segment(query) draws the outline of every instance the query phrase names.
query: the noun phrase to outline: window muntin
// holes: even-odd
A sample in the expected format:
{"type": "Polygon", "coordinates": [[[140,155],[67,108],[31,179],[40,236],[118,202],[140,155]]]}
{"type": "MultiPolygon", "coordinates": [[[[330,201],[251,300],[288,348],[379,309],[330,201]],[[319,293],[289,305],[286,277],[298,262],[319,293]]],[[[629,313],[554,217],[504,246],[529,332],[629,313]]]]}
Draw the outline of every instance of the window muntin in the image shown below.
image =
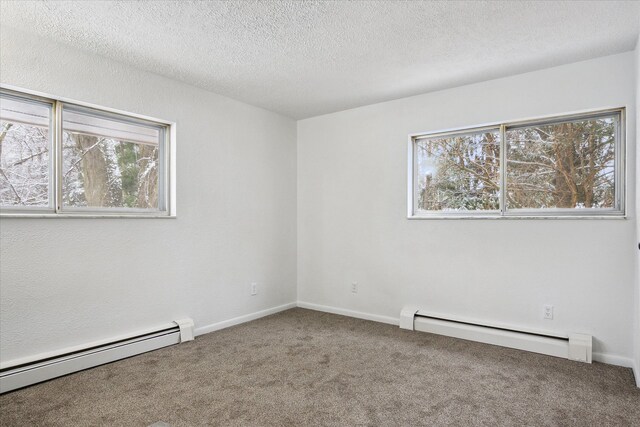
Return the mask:
{"type": "Polygon", "coordinates": [[[51,173],[53,157],[52,153],[53,141],[51,129],[52,104],[35,100],[3,95],[0,98],[0,204],[3,208],[14,209],[46,209],[52,207],[52,199],[53,177],[51,173]]]}
{"type": "Polygon", "coordinates": [[[60,214],[101,216],[105,215],[170,216],[169,197],[169,135],[170,125],[152,120],[137,117],[30,95],[3,88],[0,92],[0,130],[9,128],[1,141],[0,162],[0,210],[3,215],[60,214]],[[27,175],[22,171],[6,174],[10,167],[30,167],[31,175],[27,175]],[[9,180],[13,175],[21,177],[23,181],[9,180]],[[22,197],[20,191],[22,187],[29,197],[22,197]],[[32,141],[38,135],[38,145],[32,141]]]}
{"type": "MultiPolygon", "coordinates": [[[[544,217],[569,216],[583,217],[596,216],[624,216],[624,108],[541,120],[496,125],[500,149],[498,167],[499,185],[498,193],[499,206],[497,210],[472,209],[443,209],[437,192],[435,197],[425,193],[427,173],[421,153],[426,141],[453,141],[463,135],[486,135],[487,128],[472,129],[436,134],[418,135],[411,138],[412,168],[409,217],[458,217],[462,216],[507,217],[540,216],[544,217]]],[[[477,182],[495,182],[495,153],[488,154],[486,145],[479,153],[477,149],[435,152],[430,164],[450,164],[449,169],[455,175],[447,181],[477,182]]],[[[460,199],[473,201],[478,196],[468,184],[464,194],[458,195],[460,199]]]]}
{"type": "Polygon", "coordinates": [[[415,143],[417,206],[417,211],[435,211],[450,212],[473,211],[498,211],[500,206],[499,195],[500,173],[499,165],[500,155],[500,135],[499,128],[479,131],[417,139],[415,143]]]}

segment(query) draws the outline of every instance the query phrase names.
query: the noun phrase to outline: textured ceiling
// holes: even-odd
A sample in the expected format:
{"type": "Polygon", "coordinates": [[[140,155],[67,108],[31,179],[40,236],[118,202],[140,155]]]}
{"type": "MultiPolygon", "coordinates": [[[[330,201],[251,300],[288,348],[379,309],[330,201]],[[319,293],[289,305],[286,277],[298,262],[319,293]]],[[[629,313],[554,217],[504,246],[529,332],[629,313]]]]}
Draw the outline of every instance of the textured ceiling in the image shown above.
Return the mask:
{"type": "Polygon", "coordinates": [[[0,25],[22,29],[92,52],[299,119],[387,100],[634,49],[640,24],[640,2],[487,2],[307,1],[219,2],[197,1],[2,1],[0,5],[0,25]]]}

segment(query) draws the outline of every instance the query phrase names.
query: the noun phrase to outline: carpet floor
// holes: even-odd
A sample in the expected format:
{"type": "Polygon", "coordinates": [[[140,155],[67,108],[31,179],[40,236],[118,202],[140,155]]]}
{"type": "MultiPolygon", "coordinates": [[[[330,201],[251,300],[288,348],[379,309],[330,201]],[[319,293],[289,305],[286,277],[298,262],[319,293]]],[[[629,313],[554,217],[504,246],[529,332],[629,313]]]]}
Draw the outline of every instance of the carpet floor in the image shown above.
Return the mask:
{"type": "Polygon", "coordinates": [[[146,426],[154,424],[171,427],[212,425],[235,426],[412,426],[421,425],[498,426],[640,426],[640,390],[635,386],[631,369],[597,363],[585,364],[552,357],[430,334],[405,331],[393,326],[302,309],[292,310],[198,337],[195,341],[162,349],[46,382],[0,396],[0,421],[3,426],[146,426]]]}

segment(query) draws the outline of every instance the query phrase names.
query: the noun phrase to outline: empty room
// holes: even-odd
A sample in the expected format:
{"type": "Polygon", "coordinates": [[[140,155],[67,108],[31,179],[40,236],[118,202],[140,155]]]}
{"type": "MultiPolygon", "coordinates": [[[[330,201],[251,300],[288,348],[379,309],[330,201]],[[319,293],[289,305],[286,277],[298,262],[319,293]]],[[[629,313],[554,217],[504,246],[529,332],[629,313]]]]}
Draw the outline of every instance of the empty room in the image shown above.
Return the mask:
{"type": "Polygon", "coordinates": [[[640,426],[640,245],[639,198],[640,1],[298,1],[0,0],[0,426],[640,426]]]}

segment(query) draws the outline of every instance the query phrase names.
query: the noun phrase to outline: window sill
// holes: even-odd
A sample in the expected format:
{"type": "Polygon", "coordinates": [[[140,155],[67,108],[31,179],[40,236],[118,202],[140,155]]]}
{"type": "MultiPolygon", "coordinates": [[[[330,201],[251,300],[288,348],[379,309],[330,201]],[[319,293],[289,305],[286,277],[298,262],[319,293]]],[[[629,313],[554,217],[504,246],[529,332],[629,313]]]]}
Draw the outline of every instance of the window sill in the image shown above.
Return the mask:
{"type": "Polygon", "coordinates": [[[629,217],[625,215],[599,215],[595,216],[579,215],[559,215],[553,216],[531,215],[527,216],[525,215],[517,216],[513,215],[507,216],[486,216],[478,215],[474,216],[452,215],[446,215],[418,216],[415,215],[406,217],[411,220],[625,220],[629,217]]]}
{"type": "Polygon", "coordinates": [[[110,218],[143,219],[176,219],[177,215],[155,214],[142,215],[138,214],[71,214],[63,214],[41,213],[35,213],[31,214],[23,213],[0,213],[0,219],[17,218],[38,218],[36,219],[51,218],[81,218],[85,219],[89,218],[98,219],[110,218]]]}

